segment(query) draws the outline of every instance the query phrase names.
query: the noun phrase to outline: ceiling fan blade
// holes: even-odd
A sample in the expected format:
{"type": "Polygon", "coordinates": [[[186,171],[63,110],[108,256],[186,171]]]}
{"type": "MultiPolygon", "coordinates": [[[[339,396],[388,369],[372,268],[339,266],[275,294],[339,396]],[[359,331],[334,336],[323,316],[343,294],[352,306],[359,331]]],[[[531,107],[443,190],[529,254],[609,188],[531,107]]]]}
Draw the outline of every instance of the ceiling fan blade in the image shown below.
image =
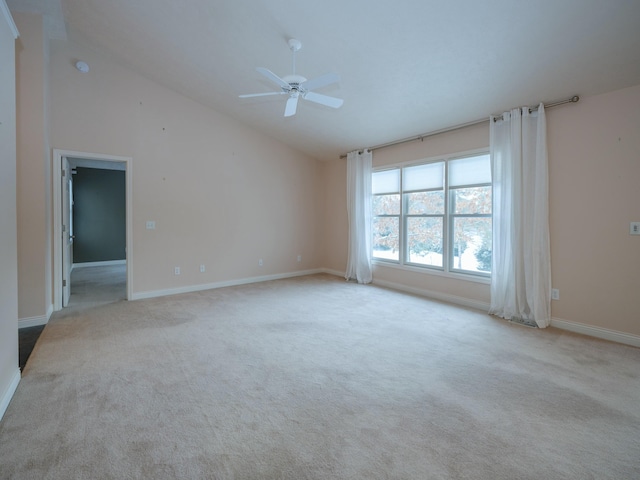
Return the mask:
{"type": "Polygon", "coordinates": [[[330,84],[339,82],[340,78],[338,74],[334,73],[329,73],[310,80],[305,81],[300,84],[300,88],[306,90],[312,90],[323,87],[330,84]]]}
{"type": "Polygon", "coordinates": [[[276,95],[281,95],[287,93],[282,91],[280,92],[268,92],[264,93],[248,94],[239,95],[239,98],[248,98],[265,96],[276,95]]]}
{"type": "Polygon", "coordinates": [[[257,67],[256,70],[264,76],[279,86],[284,90],[288,92],[291,88],[289,84],[269,70],[265,68],[261,67],[257,67]]]}
{"type": "Polygon", "coordinates": [[[286,104],[284,116],[287,117],[295,115],[297,108],[298,101],[299,95],[295,94],[290,96],[286,104]]]}
{"type": "Polygon", "coordinates": [[[307,100],[320,104],[334,108],[338,108],[343,105],[344,100],[338,98],[312,92],[307,92],[302,96],[307,100]]]}

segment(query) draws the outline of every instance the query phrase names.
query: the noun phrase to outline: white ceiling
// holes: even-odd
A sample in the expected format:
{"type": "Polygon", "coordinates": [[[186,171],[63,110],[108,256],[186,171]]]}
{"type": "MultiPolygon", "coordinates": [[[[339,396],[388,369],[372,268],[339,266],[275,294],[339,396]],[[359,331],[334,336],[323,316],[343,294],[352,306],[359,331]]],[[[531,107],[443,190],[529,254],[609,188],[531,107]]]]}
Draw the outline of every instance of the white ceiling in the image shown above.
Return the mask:
{"type": "Polygon", "coordinates": [[[640,84],[640,0],[450,0],[322,0],[188,0],[8,0],[11,9],[38,3],[55,12],[51,5],[60,1],[68,38],[89,43],[142,74],[317,158],[330,158],[353,149],[377,145],[481,119],[513,107],[565,99],[574,95],[590,95],[640,84]],[[304,46],[297,56],[297,73],[310,79],[328,72],[337,72],[342,81],[318,92],[344,99],[344,105],[338,110],[302,101],[295,117],[283,118],[286,95],[239,100],[238,94],[273,91],[273,86],[254,69],[261,65],[281,76],[291,73],[291,56],[286,39],[298,38],[304,46]]]}

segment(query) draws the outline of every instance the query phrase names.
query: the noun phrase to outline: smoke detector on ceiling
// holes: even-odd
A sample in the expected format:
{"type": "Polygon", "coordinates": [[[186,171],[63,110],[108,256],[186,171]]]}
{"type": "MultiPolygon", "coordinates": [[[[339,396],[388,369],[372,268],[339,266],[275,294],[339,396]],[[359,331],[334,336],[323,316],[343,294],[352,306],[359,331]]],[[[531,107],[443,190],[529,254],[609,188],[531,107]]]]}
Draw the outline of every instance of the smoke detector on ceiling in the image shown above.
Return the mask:
{"type": "Polygon", "coordinates": [[[84,73],[90,72],[89,71],[90,69],[88,64],[86,62],[82,61],[77,61],[75,64],[76,69],[81,72],[84,73]]]}

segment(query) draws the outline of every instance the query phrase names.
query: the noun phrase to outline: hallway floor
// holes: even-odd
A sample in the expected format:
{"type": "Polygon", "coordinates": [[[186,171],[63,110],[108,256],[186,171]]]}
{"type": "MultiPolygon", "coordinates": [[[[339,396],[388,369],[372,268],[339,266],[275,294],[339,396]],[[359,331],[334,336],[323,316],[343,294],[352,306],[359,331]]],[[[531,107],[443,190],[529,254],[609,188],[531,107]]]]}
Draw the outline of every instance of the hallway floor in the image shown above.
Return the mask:
{"type": "MultiPolygon", "coordinates": [[[[71,274],[71,294],[69,304],[66,308],[81,310],[103,304],[118,302],[126,299],[126,265],[116,265],[89,267],[75,267],[71,274]]],[[[19,367],[22,372],[28,359],[46,325],[40,325],[19,329],[19,367]]]]}

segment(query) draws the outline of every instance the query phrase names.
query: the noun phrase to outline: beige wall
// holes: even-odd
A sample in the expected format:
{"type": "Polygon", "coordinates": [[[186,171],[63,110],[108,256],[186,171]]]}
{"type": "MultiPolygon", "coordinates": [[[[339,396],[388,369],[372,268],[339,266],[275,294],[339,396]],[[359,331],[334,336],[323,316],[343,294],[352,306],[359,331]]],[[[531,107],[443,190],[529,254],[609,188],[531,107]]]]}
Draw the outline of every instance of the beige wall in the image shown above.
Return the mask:
{"type": "Polygon", "coordinates": [[[13,388],[19,379],[18,353],[17,250],[16,225],[16,145],[15,52],[14,34],[4,15],[0,11],[0,86],[0,267],[0,419],[13,393],[13,388]]]}
{"type": "Polygon", "coordinates": [[[46,316],[50,303],[50,291],[46,288],[49,284],[50,268],[47,262],[47,255],[49,240],[47,229],[47,219],[49,215],[49,207],[47,194],[48,183],[49,159],[45,126],[45,42],[42,16],[34,14],[14,13],[13,17],[21,34],[16,43],[17,141],[18,271],[18,287],[19,319],[28,319],[46,316]]]}
{"type": "MultiPolygon", "coordinates": [[[[580,331],[598,334],[599,328],[640,337],[640,315],[638,311],[638,293],[640,289],[640,236],[629,236],[629,221],[640,221],[640,85],[631,88],[591,97],[582,98],[578,104],[558,107],[547,111],[550,176],[550,220],[553,287],[560,289],[560,300],[552,302],[552,315],[556,324],[566,327],[568,322],[588,326],[580,331]]],[[[325,183],[324,243],[323,260],[326,267],[342,272],[346,267],[347,224],[346,213],[346,160],[330,159],[322,165],[322,177],[325,183]]],[[[479,148],[489,148],[489,131],[487,123],[374,152],[374,166],[379,166],[479,148]]],[[[412,290],[427,292],[443,298],[450,296],[465,303],[482,305],[491,302],[488,285],[376,266],[373,281],[393,283],[412,290]]]]}
{"type": "MultiPolygon", "coordinates": [[[[335,159],[320,163],[240,124],[137,75],[81,45],[58,41],[51,46],[51,148],[133,157],[134,294],[324,267],[342,273],[346,265],[346,160],[335,159]],[[77,72],[72,65],[80,57],[93,67],[87,75],[77,72]],[[145,230],[146,220],[156,220],[156,231],[145,230]],[[182,276],[173,276],[173,266],[181,266],[182,276]],[[197,270],[202,262],[208,267],[204,275],[197,270]],[[258,267],[257,259],[264,258],[264,267],[258,267]],[[304,261],[295,262],[299,253],[304,261]]],[[[560,299],[552,304],[553,319],[640,336],[635,297],[640,286],[640,238],[628,235],[629,221],[640,221],[638,207],[639,164],[640,86],[583,99],[577,104],[548,110],[553,285],[560,290],[560,299]]],[[[26,32],[18,49],[18,77],[22,91],[18,99],[18,166],[20,317],[45,315],[50,303],[48,280],[51,201],[46,191],[49,164],[42,161],[42,151],[48,155],[46,115],[46,60],[40,17],[19,14],[20,27],[26,32]]],[[[374,155],[375,166],[488,147],[488,128],[485,124],[378,151],[374,155]]],[[[375,279],[480,305],[489,303],[488,285],[376,266],[375,279]]]]}
{"type": "Polygon", "coordinates": [[[319,194],[317,161],[142,77],[77,44],[58,41],[52,42],[51,59],[51,146],[58,149],[133,157],[133,295],[198,285],[288,273],[319,267],[317,213],[319,194]],[[86,75],[79,72],[72,66],[78,58],[86,61],[92,69],[86,75]],[[146,230],[145,225],[148,220],[156,221],[156,230],[146,230]],[[199,273],[199,264],[206,264],[206,273],[199,273]],[[181,276],[174,275],[174,266],[181,267],[181,276]],[[265,265],[257,266],[261,257],[265,265]]]}
{"type": "Polygon", "coordinates": [[[629,236],[629,222],[640,221],[640,85],[634,87],[596,96],[582,98],[578,104],[549,110],[548,119],[548,137],[550,169],[550,220],[553,286],[560,290],[560,300],[552,302],[552,313],[554,318],[595,326],[640,336],[640,236],[629,236]]]}
{"type": "Polygon", "coordinates": [[[348,223],[346,191],[346,180],[347,176],[346,159],[331,159],[321,164],[320,175],[320,180],[324,193],[321,221],[323,226],[322,231],[322,256],[321,261],[323,266],[328,269],[342,274],[346,274],[346,269],[348,253],[347,245],[348,241],[348,223]]]}

